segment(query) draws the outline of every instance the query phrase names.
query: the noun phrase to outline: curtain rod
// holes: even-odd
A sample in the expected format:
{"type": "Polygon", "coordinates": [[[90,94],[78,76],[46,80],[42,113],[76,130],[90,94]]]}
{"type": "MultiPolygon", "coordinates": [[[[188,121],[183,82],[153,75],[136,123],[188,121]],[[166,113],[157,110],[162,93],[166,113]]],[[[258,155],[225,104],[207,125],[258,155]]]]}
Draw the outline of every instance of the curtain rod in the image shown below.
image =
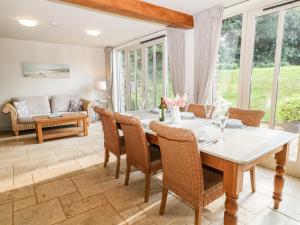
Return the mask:
{"type": "Polygon", "coordinates": [[[151,33],[144,36],[139,37],[134,39],[118,45],[113,47],[113,48],[117,48],[123,45],[125,45],[135,41],[139,40],[148,36],[154,35],[161,32],[165,31],[165,27],[164,29],[151,33]]]}
{"type": "Polygon", "coordinates": [[[299,2],[300,0],[295,0],[291,1],[279,4],[269,7],[263,9],[263,11],[265,11],[269,10],[283,6],[297,2],[299,2]]]}
{"type": "Polygon", "coordinates": [[[235,3],[231,5],[224,7],[225,9],[233,7],[237,5],[243,4],[244,3],[249,1],[251,0],[243,0],[243,1],[235,3]]]}
{"type": "Polygon", "coordinates": [[[147,43],[161,38],[166,37],[166,35],[162,35],[157,37],[156,37],[140,42],[140,44],[142,44],[147,43]]]}

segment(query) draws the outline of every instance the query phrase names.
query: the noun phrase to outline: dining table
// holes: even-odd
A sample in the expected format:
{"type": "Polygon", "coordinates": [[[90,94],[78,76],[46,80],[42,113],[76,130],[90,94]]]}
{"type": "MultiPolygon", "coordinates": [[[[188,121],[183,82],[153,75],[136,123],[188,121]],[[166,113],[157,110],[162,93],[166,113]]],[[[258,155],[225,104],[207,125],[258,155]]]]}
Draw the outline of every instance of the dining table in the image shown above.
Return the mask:
{"type": "MultiPolygon", "coordinates": [[[[188,129],[193,131],[198,141],[199,152],[201,156],[202,164],[209,166],[223,172],[223,186],[226,198],[225,202],[224,221],[224,225],[236,225],[238,222],[238,202],[239,194],[242,190],[243,186],[243,176],[244,172],[255,166],[261,161],[269,157],[274,157],[276,162],[276,168],[274,178],[274,189],[273,193],[274,209],[278,209],[282,200],[282,193],[284,185],[285,165],[288,161],[289,149],[291,142],[297,138],[299,138],[299,134],[283,131],[260,127],[242,126],[237,127],[225,128],[224,133],[220,139],[220,128],[210,120],[196,117],[186,118],[182,119],[180,123],[172,123],[170,116],[166,115],[166,120],[164,123],[170,126],[188,129]],[[201,140],[201,136],[206,136],[207,142],[201,140]]],[[[158,138],[154,132],[149,127],[150,121],[159,119],[159,115],[151,112],[143,111],[135,112],[126,112],[125,114],[134,116],[140,119],[142,123],[149,143],[159,145],[158,138]]]]}

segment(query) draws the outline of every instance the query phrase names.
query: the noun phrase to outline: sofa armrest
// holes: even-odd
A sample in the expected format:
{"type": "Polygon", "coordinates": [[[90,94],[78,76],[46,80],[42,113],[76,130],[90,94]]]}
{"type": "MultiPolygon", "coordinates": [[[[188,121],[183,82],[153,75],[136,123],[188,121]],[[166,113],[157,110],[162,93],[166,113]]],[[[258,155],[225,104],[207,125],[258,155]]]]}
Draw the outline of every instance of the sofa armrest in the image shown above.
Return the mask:
{"type": "Polygon", "coordinates": [[[83,100],[83,111],[86,111],[89,117],[91,116],[92,102],[93,101],[85,100],[83,98],[82,102],[83,100]]]}
{"type": "Polygon", "coordinates": [[[18,118],[16,109],[15,108],[10,102],[8,102],[4,104],[3,109],[3,113],[10,113],[11,119],[12,128],[16,136],[17,135],[18,135],[17,118],[18,118]]]}

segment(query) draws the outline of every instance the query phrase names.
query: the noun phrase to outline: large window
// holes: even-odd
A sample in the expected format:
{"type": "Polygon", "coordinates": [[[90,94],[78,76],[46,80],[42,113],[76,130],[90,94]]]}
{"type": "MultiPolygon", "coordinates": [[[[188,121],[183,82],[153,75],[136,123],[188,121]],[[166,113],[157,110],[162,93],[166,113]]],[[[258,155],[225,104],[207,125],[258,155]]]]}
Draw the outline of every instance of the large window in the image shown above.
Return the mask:
{"type": "MultiPolygon", "coordinates": [[[[215,74],[213,95],[222,97],[230,102],[231,106],[263,110],[265,113],[262,126],[267,126],[271,128],[284,130],[299,133],[300,111],[300,7],[299,3],[283,5],[273,9],[258,9],[251,11],[246,11],[240,15],[234,15],[223,20],[219,51],[219,56],[215,74]]],[[[291,159],[296,160],[298,147],[297,143],[291,146],[291,159]]]]}
{"type": "Polygon", "coordinates": [[[239,15],[223,20],[221,37],[219,51],[219,59],[217,65],[215,77],[215,88],[214,95],[220,96],[229,101],[232,106],[236,106],[238,98],[238,88],[240,68],[240,57],[241,43],[242,21],[242,15],[239,15]]]}
{"type": "Polygon", "coordinates": [[[120,111],[150,110],[156,107],[160,104],[160,97],[172,96],[172,84],[171,84],[167,69],[167,60],[165,48],[165,39],[163,38],[152,42],[144,43],[132,47],[121,49],[117,51],[117,64],[118,72],[117,70],[118,82],[118,98],[120,111]]]}

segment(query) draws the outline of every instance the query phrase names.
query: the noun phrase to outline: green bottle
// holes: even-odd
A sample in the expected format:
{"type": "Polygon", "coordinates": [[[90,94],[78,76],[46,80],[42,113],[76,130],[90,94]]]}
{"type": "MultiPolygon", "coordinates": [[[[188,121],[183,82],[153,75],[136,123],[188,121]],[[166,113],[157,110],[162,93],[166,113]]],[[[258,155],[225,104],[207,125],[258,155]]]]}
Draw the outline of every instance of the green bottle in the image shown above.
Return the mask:
{"type": "Polygon", "coordinates": [[[160,122],[164,122],[165,120],[165,107],[166,109],[164,102],[163,103],[163,98],[161,98],[161,101],[159,107],[159,120],[160,122]]]}

